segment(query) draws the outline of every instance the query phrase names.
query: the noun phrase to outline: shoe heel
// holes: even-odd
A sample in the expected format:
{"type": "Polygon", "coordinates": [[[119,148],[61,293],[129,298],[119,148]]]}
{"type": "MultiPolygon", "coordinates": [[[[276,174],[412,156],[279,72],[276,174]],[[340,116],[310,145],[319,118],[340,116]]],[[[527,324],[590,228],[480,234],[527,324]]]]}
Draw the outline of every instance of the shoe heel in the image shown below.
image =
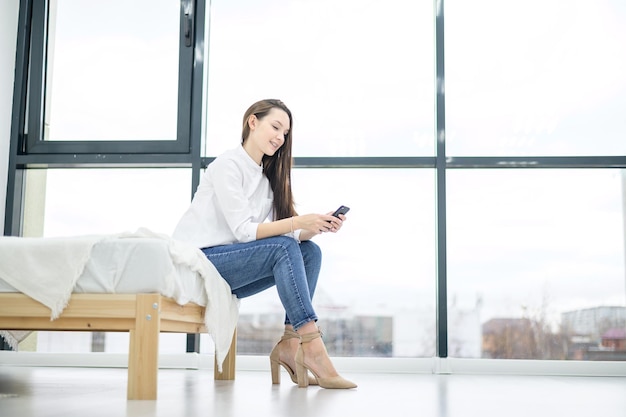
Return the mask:
{"type": "Polygon", "coordinates": [[[309,385],[308,370],[302,365],[296,362],[296,370],[298,386],[301,388],[307,388],[309,385]]]}
{"type": "Polygon", "coordinates": [[[280,384],[280,366],[279,362],[278,362],[271,360],[270,361],[272,384],[280,384]]]}

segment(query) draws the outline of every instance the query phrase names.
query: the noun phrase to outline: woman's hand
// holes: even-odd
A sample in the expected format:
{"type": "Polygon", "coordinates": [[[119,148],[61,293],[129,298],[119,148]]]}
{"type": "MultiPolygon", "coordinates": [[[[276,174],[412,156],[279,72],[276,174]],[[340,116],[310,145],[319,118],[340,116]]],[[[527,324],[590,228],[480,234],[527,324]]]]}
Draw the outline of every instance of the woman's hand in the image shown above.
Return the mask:
{"type": "Polygon", "coordinates": [[[331,217],[331,229],[328,231],[335,233],[342,227],[343,223],[346,219],[346,216],[343,214],[338,214],[339,218],[332,216],[333,211],[326,214],[331,217]]]}
{"type": "Polygon", "coordinates": [[[299,229],[301,230],[299,240],[307,240],[318,234],[329,232],[336,233],[342,226],[343,221],[347,218],[341,213],[339,218],[332,216],[332,212],[325,214],[310,214],[290,217],[275,221],[262,223],[258,225],[256,238],[259,239],[286,234],[299,229]]]}
{"type": "Polygon", "coordinates": [[[308,214],[294,217],[294,229],[302,229],[301,239],[306,240],[306,239],[318,234],[330,232],[335,233],[341,229],[344,220],[346,220],[346,216],[340,213],[339,218],[332,216],[332,212],[325,214],[308,214]]]}

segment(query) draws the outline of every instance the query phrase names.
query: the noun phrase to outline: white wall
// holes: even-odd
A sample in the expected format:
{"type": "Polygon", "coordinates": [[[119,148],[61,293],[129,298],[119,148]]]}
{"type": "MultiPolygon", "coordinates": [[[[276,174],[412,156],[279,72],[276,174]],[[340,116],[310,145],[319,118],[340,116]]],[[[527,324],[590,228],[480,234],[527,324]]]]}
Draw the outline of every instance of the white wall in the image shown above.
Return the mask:
{"type": "Polygon", "coordinates": [[[6,194],[9,146],[11,123],[12,106],[15,60],[19,0],[2,0],[0,3],[0,203],[0,226],[4,227],[4,221],[6,194]]]}

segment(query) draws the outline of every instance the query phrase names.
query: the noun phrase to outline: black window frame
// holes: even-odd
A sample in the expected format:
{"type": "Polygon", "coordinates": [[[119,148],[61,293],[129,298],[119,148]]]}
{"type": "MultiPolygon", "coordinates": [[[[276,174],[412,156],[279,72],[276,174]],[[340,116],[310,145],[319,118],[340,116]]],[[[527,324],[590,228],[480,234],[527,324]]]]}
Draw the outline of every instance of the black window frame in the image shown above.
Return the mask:
{"type": "Polygon", "coordinates": [[[178,102],[177,111],[177,137],[172,140],[53,140],[44,140],[43,135],[46,87],[46,71],[49,18],[49,0],[32,0],[30,8],[30,32],[28,36],[30,41],[29,68],[27,87],[28,91],[27,120],[23,133],[24,142],[22,148],[25,154],[86,154],[101,153],[124,154],[167,153],[188,153],[190,146],[192,79],[191,75],[194,62],[194,10],[195,2],[191,0],[181,0],[180,16],[178,102]]]}

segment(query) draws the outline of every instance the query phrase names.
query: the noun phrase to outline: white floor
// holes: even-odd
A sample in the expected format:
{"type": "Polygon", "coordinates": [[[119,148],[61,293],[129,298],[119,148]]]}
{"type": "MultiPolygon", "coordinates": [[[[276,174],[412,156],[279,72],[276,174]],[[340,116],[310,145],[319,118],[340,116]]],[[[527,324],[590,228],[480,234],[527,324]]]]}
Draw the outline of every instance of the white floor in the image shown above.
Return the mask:
{"type": "Polygon", "coordinates": [[[0,416],[30,417],[167,416],[206,417],[251,416],[255,417],[294,416],[350,416],[393,416],[446,417],[495,416],[519,417],[554,416],[581,417],[585,416],[626,417],[626,376],[591,377],[562,376],[452,375],[389,373],[341,372],[344,376],[358,383],[359,387],[353,390],[327,390],[317,387],[297,388],[283,372],[281,385],[272,385],[269,371],[238,371],[236,381],[214,381],[212,369],[160,369],[158,401],[126,401],[126,368],[40,367],[0,365],[0,416]]]}

